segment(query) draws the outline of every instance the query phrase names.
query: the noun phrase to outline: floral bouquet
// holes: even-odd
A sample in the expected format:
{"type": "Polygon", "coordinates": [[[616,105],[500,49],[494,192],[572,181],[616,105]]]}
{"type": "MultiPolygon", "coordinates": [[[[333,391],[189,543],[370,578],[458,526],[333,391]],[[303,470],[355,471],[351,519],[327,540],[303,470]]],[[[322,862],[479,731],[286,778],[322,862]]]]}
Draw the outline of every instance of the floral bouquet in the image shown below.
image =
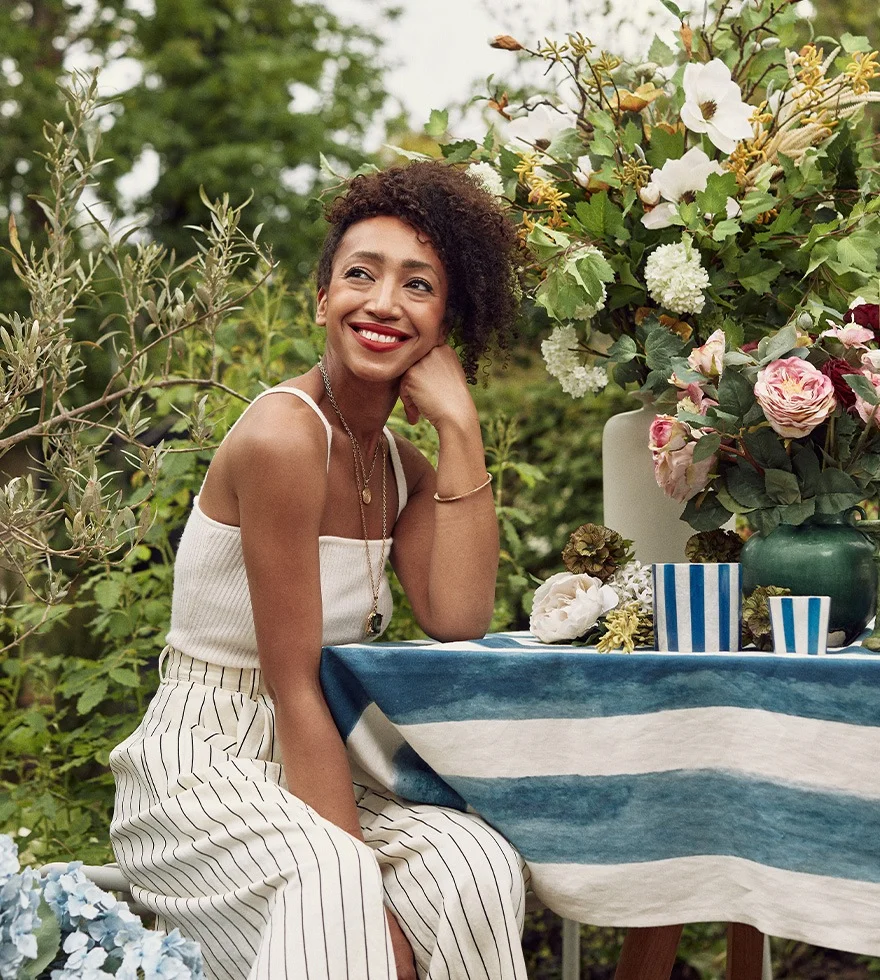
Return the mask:
{"type": "Polygon", "coordinates": [[[94,885],[81,871],[79,862],[72,862],[65,871],[42,875],[31,869],[20,870],[16,845],[7,835],[0,835],[0,980],[150,980],[198,980],[203,976],[201,955],[197,944],[183,938],[176,929],[168,935],[146,929],[128,907],[94,885]]]}
{"type": "Polygon", "coordinates": [[[743,515],[751,526],[765,536],[781,523],[797,526],[813,516],[839,514],[880,493],[880,305],[857,300],[843,316],[816,320],[802,312],[792,323],[757,342],[731,346],[723,330],[716,330],[705,343],[668,360],[668,382],[660,400],[675,407],[655,419],[649,432],[656,480],[668,495],[686,504],[683,518],[699,531],[722,526],[733,514],[743,515]]]}
{"type": "Polygon", "coordinates": [[[530,620],[530,630],[537,639],[547,643],[578,640],[597,645],[600,652],[618,651],[631,652],[637,646],[653,646],[653,593],[651,568],[632,558],[631,543],[615,531],[601,525],[585,524],[573,532],[562,554],[567,571],[554,574],[538,588],[534,596],[530,620]]]}
{"type": "MultiPolygon", "coordinates": [[[[644,62],[630,65],[577,32],[532,48],[504,35],[492,44],[546,64],[554,89],[516,107],[501,90],[489,100],[499,119],[481,146],[470,140],[450,141],[442,150],[450,161],[469,161],[474,176],[508,200],[535,255],[535,299],[556,325],[541,347],[549,371],[573,398],[603,388],[610,375],[621,385],[636,383],[653,396],[665,394],[671,361],[723,332],[729,353],[797,324],[839,321],[848,297],[860,294],[877,302],[880,237],[880,171],[876,139],[863,117],[866,105],[880,101],[878,56],[866,38],[845,34],[837,41],[811,42],[794,0],[718,0],[700,16],[683,14],[671,0],[660,0],[681,22],[673,42],[655,38],[644,62]]],[[[791,327],[760,354],[761,368],[791,351],[791,327]]],[[[827,353],[841,361],[844,345],[834,343],[827,353]]]]}

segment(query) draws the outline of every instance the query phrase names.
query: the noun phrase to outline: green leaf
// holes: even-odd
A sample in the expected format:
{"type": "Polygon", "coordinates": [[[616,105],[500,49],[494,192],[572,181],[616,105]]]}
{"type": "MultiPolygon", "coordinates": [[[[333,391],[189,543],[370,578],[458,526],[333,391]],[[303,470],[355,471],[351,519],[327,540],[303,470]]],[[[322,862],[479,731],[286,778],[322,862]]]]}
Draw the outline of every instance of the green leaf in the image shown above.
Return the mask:
{"type": "Polygon", "coordinates": [[[855,233],[839,239],[836,243],[837,260],[842,267],[842,271],[853,269],[872,275],[876,272],[877,264],[877,256],[876,235],[872,233],[861,234],[855,233]]]}
{"type": "Polygon", "coordinates": [[[546,262],[551,258],[570,245],[571,241],[570,237],[563,232],[548,228],[540,224],[536,224],[528,236],[527,241],[539,260],[546,262]]]}
{"type": "Polygon", "coordinates": [[[721,435],[717,433],[711,433],[701,438],[697,441],[693,456],[693,463],[700,462],[709,458],[717,451],[721,443],[721,435]]]}
{"type": "Polygon", "coordinates": [[[140,684],[140,678],[136,671],[129,668],[119,667],[114,667],[109,671],[109,675],[112,680],[124,686],[135,688],[140,684]]]}
{"type": "Polygon", "coordinates": [[[467,139],[443,145],[441,149],[444,156],[449,163],[458,163],[468,160],[477,149],[478,145],[474,140],[467,139]]]}
{"type": "Polygon", "coordinates": [[[765,469],[772,468],[790,471],[793,466],[777,434],[769,427],[764,427],[745,434],[742,440],[746,449],[758,465],[765,469]]]}
{"type": "Polygon", "coordinates": [[[738,464],[728,469],[726,476],[726,486],[730,495],[736,503],[748,508],[759,508],[768,506],[772,503],[766,492],[763,477],[750,466],[738,464]]]}
{"type": "Polygon", "coordinates": [[[880,393],[870,380],[863,375],[853,373],[842,376],[851,389],[871,406],[876,406],[880,401],[880,393]]]}
{"type": "Polygon", "coordinates": [[[108,610],[116,608],[123,591],[123,582],[119,577],[101,579],[94,587],[94,592],[95,598],[99,605],[104,610],[108,610]]]}
{"type": "Polygon", "coordinates": [[[660,66],[664,67],[672,65],[675,60],[675,53],[668,45],[657,36],[655,36],[648,51],[648,60],[660,66]]]}
{"type": "Polygon", "coordinates": [[[854,35],[848,32],[844,32],[840,37],[840,43],[846,53],[851,54],[856,52],[860,52],[864,53],[872,50],[871,43],[868,37],[859,35],[854,35]]]}
{"type": "Polygon", "coordinates": [[[726,212],[727,199],[737,194],[738,186],[736,177],[731,171],[723,174],[710,174],[708,178],[706,188],[696,194],[696,203],[704,214],[714,214],[726,212]]]}
{"type": "Polygon", "coordinates": [[[603,191],[591,196],[589,201],[579,202],[576,207],[576,216],[588,233],[595,238],[621,239],[625,240],[630,237],[625,225],[622,211],[609,198],[607,192],[603,191]]]}
{"type": "Polygon", "coordinates": [[[78,698],[76,707],[78,714],[83,715],[89,713],[93,709],[105,698],[108,688],[108,684],[106,680],[97,680],[78,698]]]}
{"type": "Polygon", "coordinates": [[[859,504],[864,497],[864,492],[850,475],[841,470],[830,468],[821,473],[817,482],[816,511],[823,514],[835,514],[859,504]]]}
{"type": "Polygon", "coordinates": [[[784,267],[780,262],[769,261],[766,254],[756,247],[745,254],[740,260],[736,270],[736,275],[742,285],[749,290],[760,295],[764,295],[769,292],[772,284],[784,267]]]}
{"type": "Polygon", "coordinates": [[[754,355],[761,367],[792,352],[797,344],[797,332],[794,324],[789,324],[773,335],[762,338],[754,355]]]}
{"type": "Polygon", "coordinates": [[[636,357],[638,352],[637,346],[633,338],[624,334],[612,345],[608,352],[608,360],[614,363],[621,364],[626,363],[636,357]]]}
{"type": "Polygon", "coordinates": [[[660,0],[661,4],[681,21],[685,20],[683,14],[680,8],[671,0],[660,0]]]}
{"type": "Polygon", "coordinates": [[[801,499],[801,492],[797,477],[791,472],[779,469],[767,469],[764,474],[765,488],[768,497],[775,503],[786,505],[798,503],[801,499]]]}
{"type": "Polygon", "coordinates": [[[651,370],[664,371],[667,378],[671,372],[671,364],[672,358],[683,353],[686,344],[680,338],[661,325],[654,328],[648,335],[645,342],[646,363],[651,370]]]}
{"type": "Polygon", "coordinates": [[[39,927],[33,931],[37,942],[37,955],[35,959],[25,961],[18,969],[16,976],[21,980],[36,980],[55,958],[61,946],[61,934],[59,921],[51,908],[41,896],[37,912],[40,923],[39,927]]]}
{"type": "Polygon", "coordinates": [[[685,521],[696,531],[713,530],[722,526],[730,519],[732,512],[723,506],[715,494],[709,493],[704,496],[698,495],[687,502],[681,517],[685,521]]]}
{"type": "Polygon", "coordinates": [[[731,237],[738,235],[742,230],[740,223],[733,219],[724,219],[716,224],[713,230],[712,235],[713,240],[717,242],[721,242],[731,237]]]}
{"type": "Polygon", "coordinates": [[[586,152],[583,137],[574,127],[560,131],[552,140],[546,152],[552,159],[564,162],[569,162],[578,158],[586,152]]]}
{"type": "Polygon", "coordinates": [[[779,515],[782,522],[792,525],[799,525],[815,514],[816,506],[816,502],[813,498],[785,506],[779,507],[779,515]]]}
{"type": "Polygon", "coordinates": [[[722,374],[718,389],[718,400],[720,409],[739,418],[743,418],[755,402],[753,386],[744,376],[734,369],[728,369],[722,374]]]}
{"type": "Polygon", "coordinates": [[[436,138],[443,136],[447,132],[449,116],[448,111],[433,109],[430,113],[429,119],[424,128],[425,133],[430,136],[436,138]]]}
{"type": "Polygon", "coordinates": [[[662,129],[656,127],[652,129],[649,143],[645,150],[647,162],[655,168],[660,168],[667,159],[680,159],[685,151],[685,140],[684,133],[678,132],[671,134],[662,129]]]}
{"type": "Polygon", "coordinates": [[[793,469],[798,477],[806,496],[815,496],[821,470],[819,459],[811,447],[807,445],[800,445],[794,452],[791,460],[793,469]]]}

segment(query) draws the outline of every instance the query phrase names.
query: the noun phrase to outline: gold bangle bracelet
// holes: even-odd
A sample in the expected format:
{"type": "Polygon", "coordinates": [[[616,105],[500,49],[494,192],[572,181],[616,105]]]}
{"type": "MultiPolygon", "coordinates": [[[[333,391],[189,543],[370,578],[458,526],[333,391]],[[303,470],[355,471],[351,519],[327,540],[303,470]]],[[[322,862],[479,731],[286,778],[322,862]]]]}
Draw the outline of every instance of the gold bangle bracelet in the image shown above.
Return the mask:
{"type": "Polygon", "coordinates": [[[477,492],[487,486],[492,480],[492,474],[487,474],[487,478],[484,482],[470,490],[458,495],[445,497],[440,497],[435,491],[434,496],[435,501],[443,503],[456,501],[467,497],[477,492]]]}

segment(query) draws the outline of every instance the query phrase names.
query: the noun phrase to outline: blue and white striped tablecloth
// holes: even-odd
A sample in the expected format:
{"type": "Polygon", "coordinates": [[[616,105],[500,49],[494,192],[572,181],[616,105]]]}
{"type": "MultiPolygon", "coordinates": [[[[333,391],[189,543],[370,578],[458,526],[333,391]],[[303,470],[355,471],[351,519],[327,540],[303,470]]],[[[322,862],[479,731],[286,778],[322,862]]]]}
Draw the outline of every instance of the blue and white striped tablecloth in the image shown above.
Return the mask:
{"type": "Polygon", "coordinates": [[[880,956],[880,659],[853,648],[824,658],[751,654],[600,654],[583,647],[545,646],[526,634],[497,634],[480,641],[442,644],[380,643],[326,648],[321,679],[334,717],[346,739],[355,773],[408,799],[474,809],[512,841],[530,864],[536,895],[564,917],[599,925],[633,926],[696,921],[737,921],[753,924],[765,933],[880,956]]]}

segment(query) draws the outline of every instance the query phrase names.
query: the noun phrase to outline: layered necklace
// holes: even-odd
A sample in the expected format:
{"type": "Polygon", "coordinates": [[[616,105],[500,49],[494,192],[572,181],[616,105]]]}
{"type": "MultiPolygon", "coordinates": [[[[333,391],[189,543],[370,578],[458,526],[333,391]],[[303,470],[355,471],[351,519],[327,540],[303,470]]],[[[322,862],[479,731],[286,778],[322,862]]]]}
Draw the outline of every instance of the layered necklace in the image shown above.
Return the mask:
{"type": "Polygon", "coordinates": [[[384,436],[380,434],[369,472],[367,474],[359,444],[342,413],[334,396],[326,369],[322,358],[318,364],[327,396],[351,442],[353,455],[356,490],[366,553],[367,565],[372,596],[372,605],[366,620],[364,629],[366,638],[378,635],[382,628],[382,617],[378,609],[379,594],[381,586],[387,540],[387,451],[384,436]],[[375,469],[380,447],[382,463],[381,494],[382,502],[382,540],[378,564],[374,572],[364,507],[372,501],[372,495],[368,484],[375,469]]]}

